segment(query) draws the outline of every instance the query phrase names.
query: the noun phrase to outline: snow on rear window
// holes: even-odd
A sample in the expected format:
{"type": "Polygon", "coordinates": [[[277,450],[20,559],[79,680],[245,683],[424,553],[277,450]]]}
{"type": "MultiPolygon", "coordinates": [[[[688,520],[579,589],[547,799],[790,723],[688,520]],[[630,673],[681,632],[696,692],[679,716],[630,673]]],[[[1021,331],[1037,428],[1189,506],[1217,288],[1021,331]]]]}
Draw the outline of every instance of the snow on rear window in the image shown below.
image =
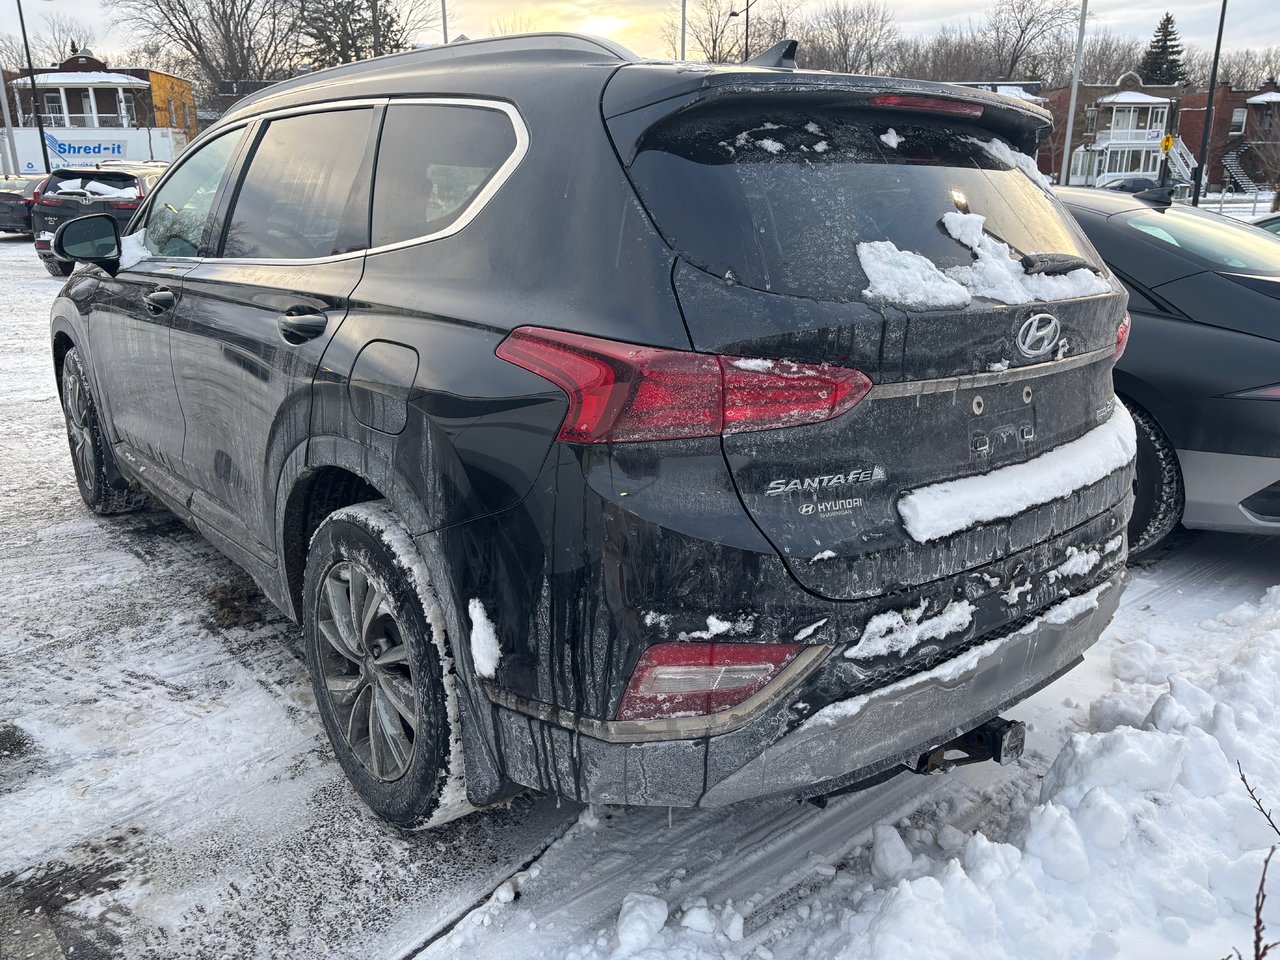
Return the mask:
{"type": "Polygon", "coordinates": [[[764,291],[839,301],[860,299],[875,284],[864,270],[858,245],[883,242],[921,256],[943,270],[974,265],[975,255],[940,228],[940,216],[949,210],[985,216],[988,232],[1018,253],[1058,253],[1082,257],[1096,265],[1096,253],[1053,197],[1029,178],[1028,159],[977,126],[944,118],[923,117],[886,124],[884,113],[831,107],[798,111],[784,107],[729,107],[713,105],[687,111],[643,134],[629,170],[639,195],[670,244],[692,263],[722,278],[731,273],[737,283],[764,291]]]}

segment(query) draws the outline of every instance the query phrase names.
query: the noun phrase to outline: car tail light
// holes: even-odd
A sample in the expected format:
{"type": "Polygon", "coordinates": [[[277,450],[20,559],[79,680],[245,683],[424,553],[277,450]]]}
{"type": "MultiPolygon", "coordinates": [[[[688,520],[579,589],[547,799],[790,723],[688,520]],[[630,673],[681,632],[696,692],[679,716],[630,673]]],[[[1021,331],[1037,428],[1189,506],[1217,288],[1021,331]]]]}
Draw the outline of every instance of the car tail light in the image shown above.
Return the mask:
{"type": "Polygon", "coordinates": [[[1232,398],[1275,400],[1280,400],[1280,384],[1274,384],[1269,386],[1259,387],[1226,395],[1232,398]]]}
{"type": "Polygon", "coordinates": [[[558,439],[575,443],[628,442],[704,437],[814,423],[835,418],[855,406],[873,386],[863,373],[847,368],[705,354],[648,347],[541,328],[521,327],[512,332],[496,350],[498,357],[530,371],[559,386],[569,398],[569,409],[559,430],[558,439]]]}
{"type": "Polygon", "coordinates": [[[802,644],[690,642],[657,643],[645,650],[636,666],[622,699],[617,716],[619,720],[662,719],[713,714],[741,703],[768,683],[804,648],[802,644]]]}
{"type": "Polygon", "coordinates": [[[872,105],[902,109],[917,110],[971,118],[981,117],[985,109],[983,105],[929,96],[895,94],[874,96],[871,100],[872,105]]]}
{"type": "Polygon", "coordinates": [[[46,206],[53,206],[55,207],[64,205],[62,201],[45,196],[43,196],[37,201],[46,206]]]}
{"type": "Polygon", "coordinates": [[[1131,317],[1130,312],[1126,309],[1121,323],[1117,331],[1114,355],[1114,358],[1117,363],[1124,353],[1126,348],[1131,329],[1131,317]]]}
{"type": "Polygon", "coordinates": [[[139,200],[116,200],[114,201],[107,201],[106,206],[113,209],[131,210],[139,207],[139,200]]]}

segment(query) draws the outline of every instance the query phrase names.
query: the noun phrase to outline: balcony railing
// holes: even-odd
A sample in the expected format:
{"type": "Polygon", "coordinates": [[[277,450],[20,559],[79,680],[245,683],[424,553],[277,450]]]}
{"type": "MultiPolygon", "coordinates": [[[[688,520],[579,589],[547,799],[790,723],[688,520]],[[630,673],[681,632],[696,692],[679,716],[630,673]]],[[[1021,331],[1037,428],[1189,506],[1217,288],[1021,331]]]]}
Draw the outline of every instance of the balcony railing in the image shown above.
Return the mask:
{"type": "MultiPolygon", "coordinates": [[[[65,115],[59,112],[42,114],[41,119],[45,128],[87,128],[94,127],[123,128],[136,126],[135,118],[127,115],[99,113],[95,119],[91,114],[77,113],[65,115]]],[[[22,118],[21,127],[37,127],[36,118],[28,113],[22,118]]]]}
{"type": "Polygon", "coordinates": [[[1135,128],[1109,128],[1096,131],[1095,142],[1099,144],[1112,142],[1135,143],[1157,143],[1163,138],[1165,131],[1159,128],[1149,128],[1145,129],[1135,128]]]}

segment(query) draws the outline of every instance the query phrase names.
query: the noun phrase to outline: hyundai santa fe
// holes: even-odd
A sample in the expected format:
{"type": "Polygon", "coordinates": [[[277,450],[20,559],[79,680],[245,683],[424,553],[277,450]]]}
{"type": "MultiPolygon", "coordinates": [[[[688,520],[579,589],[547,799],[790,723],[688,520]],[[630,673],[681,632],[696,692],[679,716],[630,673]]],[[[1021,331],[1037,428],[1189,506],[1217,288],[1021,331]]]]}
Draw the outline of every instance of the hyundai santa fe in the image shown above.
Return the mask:
{"type": "Polygon", "coordinates": [[[278,84],[237,104],[172,166],[121,235],[110,215],[66,223],[53,241],[59,256],[82,261],[53,306],[52,347],[78,485],[86,503],[102,515],[136,508],[148,497],[184,518],[242,567],[302,629],[318,708],[339,762],[368,806],[397,825],[429,825],[530,788],[591,802],[712,807],[756,797],[820,797],[896,774],[1018,754],[1020,726],[998,714],[1073,667],[1111,618],[1123,587],[1135,433],[1111,389],[1112,366],[1128,332],[1124,292],[1039,178],[1028,156],[1049,131],[1048,113],[998,95],[930,83],[797,71],[787,43],[740,67],[646,62],[605,40],[536,34],[377,58],[278,84]]]}

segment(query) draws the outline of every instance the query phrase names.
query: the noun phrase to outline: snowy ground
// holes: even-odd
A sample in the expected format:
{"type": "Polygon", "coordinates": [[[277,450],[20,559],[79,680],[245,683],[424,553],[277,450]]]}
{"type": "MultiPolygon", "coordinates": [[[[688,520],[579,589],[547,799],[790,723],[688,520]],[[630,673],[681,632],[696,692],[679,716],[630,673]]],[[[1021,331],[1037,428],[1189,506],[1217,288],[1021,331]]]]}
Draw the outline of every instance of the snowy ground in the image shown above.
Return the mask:
{"type": "MultiPolygon", "coordinates": [[[[0,909],[0,956],[504,958],[707,957],[1217,957],[1252,944],[1252,899],[1270,834],[1234,775],[1237,758],[1269,801],[1280,806],[1280,590],[1280,540],[1187,534],[1135,577],[1115,623],[1079,669],[1009,714],[1031,724],[1027,756],[1011,769],[986,764],[937,778],[904,777],[828,805],[772,804],[709,811],[597,810],[533,797],[426,834],[402,836],[370,818],[348,792],[315,718],[295,628],[275,613],[237,569],[171,517],[157,510],[110,521],[85,512],[74,488],[48,356],[46,310],[60,283],[46,277],[26,240],[0,239],[0,586],[0,909]]],[[[1280,906],[1279,879],[1268,907],[1280,906]]]]}

